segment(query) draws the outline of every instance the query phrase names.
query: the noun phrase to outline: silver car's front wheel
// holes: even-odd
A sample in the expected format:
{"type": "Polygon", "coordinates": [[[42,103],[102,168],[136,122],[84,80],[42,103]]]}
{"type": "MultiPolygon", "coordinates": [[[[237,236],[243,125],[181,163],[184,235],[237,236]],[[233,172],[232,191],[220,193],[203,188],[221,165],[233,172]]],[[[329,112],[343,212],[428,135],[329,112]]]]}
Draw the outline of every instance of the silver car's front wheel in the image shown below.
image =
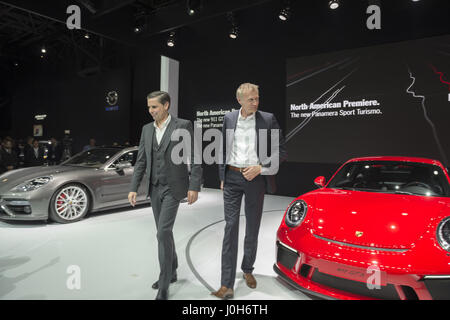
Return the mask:
{"type": "Polygon", "coordinates": [[[71,184],[61,188],[53,195],[50,206],[50,218],[55,221],[61,223],[65,223],[74,222],[82,219],[87,213],[89,209],[89,197],[85,188],[79,185],[71,184]]]}

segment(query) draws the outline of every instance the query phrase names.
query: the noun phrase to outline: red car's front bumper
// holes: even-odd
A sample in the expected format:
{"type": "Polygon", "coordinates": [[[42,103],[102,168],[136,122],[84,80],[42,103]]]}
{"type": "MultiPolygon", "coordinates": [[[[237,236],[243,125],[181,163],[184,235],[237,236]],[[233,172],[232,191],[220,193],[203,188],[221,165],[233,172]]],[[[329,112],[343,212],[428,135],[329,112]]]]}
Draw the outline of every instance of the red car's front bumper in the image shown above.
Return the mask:
{"type": "Polygon", "coordinates": [[[326,248],[330,250],[312,250],[313,254],[300,251],[289,246],[289,241],[283,236],[287,233],[279,233],[277,240],[277,261],[274,266],[274,270],[279,276],[298,289],[323,298],[331,299],[358,300],[374,299],[411,300],[450,299],[450,279],[444,279],[424,280],[424,275],[396,271],[391,268],[387,269],[379,268],[379,288],[370,287],[367,280],[372,275],[367,272],[367,262],[370,257],[370,252],[366,251],[367,259],[361,259],[362,252],[356,254],[360,259],[355,258],[355,248],[340,248],[341,257],[337,262],[332,259],[330,254],[334,249],[326,242],[311,235],[306,235],[308,246],[300,246],[306,248],[326,248]],[[339,262],[348,260],[348,264],[339,262]],[[362,267],[357,267],[359,262],[362,267]]]}

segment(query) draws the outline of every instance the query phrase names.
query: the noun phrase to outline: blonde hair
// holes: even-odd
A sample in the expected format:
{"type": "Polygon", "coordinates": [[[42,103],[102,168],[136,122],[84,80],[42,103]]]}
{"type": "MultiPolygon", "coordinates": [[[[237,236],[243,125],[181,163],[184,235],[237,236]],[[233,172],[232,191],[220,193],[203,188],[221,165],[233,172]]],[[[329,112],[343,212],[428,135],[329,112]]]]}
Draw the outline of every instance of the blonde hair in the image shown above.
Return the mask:
{"type": "Polygon", "coordinates": [[[239,99],[240,99],[245,92],[257,91],[259,94],[259,86],[251,83],[242,83],[238,88],[236,92],[236,98],[239,99]]]}

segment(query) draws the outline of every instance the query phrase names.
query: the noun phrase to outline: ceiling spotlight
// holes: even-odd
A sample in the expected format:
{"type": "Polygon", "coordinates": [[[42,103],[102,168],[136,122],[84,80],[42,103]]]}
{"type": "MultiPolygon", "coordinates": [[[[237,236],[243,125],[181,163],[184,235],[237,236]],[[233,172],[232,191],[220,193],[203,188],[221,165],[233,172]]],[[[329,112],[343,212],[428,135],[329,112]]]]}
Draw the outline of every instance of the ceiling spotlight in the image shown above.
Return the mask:
{"type": "Polygon", "coordinates": [[[239,31],[238,25],[234,14],[232,13],[234,12],[228,12],[227,15],[227,19],[230,23],[231,24],[231,28],[229,32],[229,36],[231,39],[235,39],[238,37],[239,31]]]}
{"type": "Polygon", "coordinates": [[[236,39],[238,36],[238,28],[237,26],[233,26],[230,31],[229,33],[229,37],[232,39],[236,39]]]}
{"type": "Polygon", "coordinates": [[[187,7],[187,13],[191,16],[195,14],[202,9],[202,1],[200,0],[187,0],[186,9],[187,7]]]}
{"type": "Polygon", "coordinates": [[[290,13],[288,10],[288,8],[285,8],[281,9],[281,10],[279,14],[279,19],[283,21],[285,21],[289,19],[290,13]]]}
{"type": "Polygon", "coordinates": [[[133,29],[134,33],[140,33],[145,29],[146,23],[146,13],[144,12],[140,12],[136,15],[135,16],[135,23],[133,29]]]}
{"type": "Polygon", "coordinates": [[[85,39],[89,39],[90,37],[89,33],[87,31],[84,36],[85,39]]]}
{"type": "Polygon", "coordinates": [[[284,5],[280,11],[278,16],[280,20],[285,21],[289,19],[290,15],[290,8],[289,1],[285,1],[284,4],[284,5]]]}
{"type": "Polygon", "coordinates": [[[330,9],[334,9],[333,10],[338,8],[339,6],[339,1],[337,0],[331,0],[330,2],[329,0],[329,5],[330,9]]]}
{"type": "Polygon", "coordinates": [[[172,47],[176,46],[175,45],[175,32],[172,31],[169,35],[169,37],[167,41],[167,46],[172,47]]]}
{"type": "Polygon", "coordinates": [[[47,52],[45,47],[43,46],[41,49],[41,53],[45,54],[47,52]]]}
{"type": "Polygon", "coordinates": [[[17,67],[19,66],[19,63],[18,62],[14,62],[14,66],[17,67]]]}

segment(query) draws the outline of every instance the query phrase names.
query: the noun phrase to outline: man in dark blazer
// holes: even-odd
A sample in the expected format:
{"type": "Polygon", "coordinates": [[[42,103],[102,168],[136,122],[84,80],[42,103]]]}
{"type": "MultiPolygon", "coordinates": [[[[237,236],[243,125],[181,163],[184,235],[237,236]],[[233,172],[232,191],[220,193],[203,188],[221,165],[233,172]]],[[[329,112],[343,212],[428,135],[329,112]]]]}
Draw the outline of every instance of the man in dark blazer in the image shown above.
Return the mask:
{"type": "Polygon", "coordinates": [[[275,190],[275,175],[278,171],[279,164],[287,158],[284,138],[274,114],[258,111],[259,101],[259,91],[258,86],[246,82],[238,88],[236,96],[242,109],[225,114],[222,132],[222,149],[223,163],[219,165],[219,173],[224,200],[225,229],[222,250],[221,288],[212,294],[223,299],[228,299],[234,296],[234,284],[236,275],[238,246],[239,220],[242,197],[245,195],[245,209],[246,225],[244,245],[244,254],[241,267],[247,286],[253,289],[256,288],[256,280],[252,273],[256,257],[259,229],[262,215],[265,190],[272,194],[275,190]]]}
{"type": "Polygon", "coordinates": [[[17,169],[18,164],[18,160],[16,152],[13,149],[13,143],[12,139],[8,138],[7,138],[2,141],[2,145],[0,147],[0,174],[4,173],[4,172],[12,170],[17,169]]]}
{"type": "Polygon", "coordinates": [[[44,148],[39,145],[39,141],[35,138],[32,142],[32,144],[31,148],[27,148],[24,154],[24,158],[25,166],[27,167],[42,166],[44,163],[44,156],[45,152],[44,148]]]}
{"type": "Polygon", "coordinates": [[[49,164],[52,165],[56,165],[60,163],[62,156],[63,151],[61,143],[55,138],[53,136],[51,139],[51,144],[48,149],[48,154],[49,164]]]}
{"type": "Polygon", "coordinates": [[[193,127],[190,121],[174,117],[169,114],[170,98],[168,93],[161,91],[151,92],[147,97],[149,112],[155,121],[145,125],[142,130],[137,158],[128,199],[133,207],[136,203],[137,190],[146,172],[148,179],[145,183],[149,184],[149,192],[157,229],[158,253],[160,268],[159,280],[151,286],[155,289],[159,289],[156,300],[167,300],[169,283],[177,281],[176,271],[178,264],[173,235],[172,231],[179,206],[181,200],[187,197],[188,204],[192,204],[197,200],[202,178],[202,169],[200,164],[194,164],[194,140],[193,127]],[[183,151],[183,162],[172,158],[172,151],[180,142],[171,140],[172,134],[183,133],[190,135],[190,139],[182,139],[186,147],[183,151]],[[187,163],[190,163],[191,169],[189,176],[187,163]],[[186,145],[187,140],[190,144],[186,145]]]}

